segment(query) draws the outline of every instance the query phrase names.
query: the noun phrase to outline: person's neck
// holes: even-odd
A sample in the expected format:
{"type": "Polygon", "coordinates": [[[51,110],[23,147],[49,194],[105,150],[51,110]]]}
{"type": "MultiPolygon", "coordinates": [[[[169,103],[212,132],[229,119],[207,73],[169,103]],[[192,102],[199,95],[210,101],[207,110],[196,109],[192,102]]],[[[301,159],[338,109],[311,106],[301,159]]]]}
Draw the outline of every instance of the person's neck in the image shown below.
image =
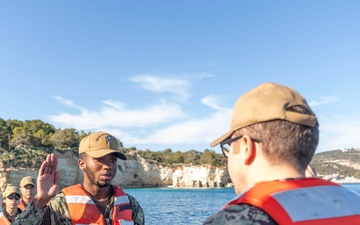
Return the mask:
{"type": "Polygon", "coordinates": [[[22,197],[22,202],[27,205],[29,205],[31,203],[32,199],[28,198],[26,198],[22,197]]]}
{"type": "Polygon", "coordinates": [[[94,202],[98,207],[102,214],[104,214],[107,208],[111,201],[112,194],[112,190],[111,186],[105,187],[100,187],[92,185],[88,186],[85,186],[83,183],[83,187],[86,193],[91,197],[94,202]]]}
{"type": "Polygon", "coordinates": [[[16,217],[18,213],[18,211],[17,207],[13,208],[11,208],[7,207],[6,210],[7,213],[12,217],[16,217]]]}
{"type": "Polygon", "coordinates": [[[283,180],[291,178],[298,178],[305,177],[305,175],[292,166],[283,165],[281,166],[269,166],[259,167],[250,171],[249,181],[253,184],[266,181],[281,180],[283,180]]]}
{"type": "Polygon", "coordinates": [[[104,187],[100,187],[93,185],[86,185],[84,182],[83,187],[88,194],[93,198],[99,202],[102,202],[108,199],[110,199],[109,198],[111,194],[111,188],[110,186],[104,187]]]}

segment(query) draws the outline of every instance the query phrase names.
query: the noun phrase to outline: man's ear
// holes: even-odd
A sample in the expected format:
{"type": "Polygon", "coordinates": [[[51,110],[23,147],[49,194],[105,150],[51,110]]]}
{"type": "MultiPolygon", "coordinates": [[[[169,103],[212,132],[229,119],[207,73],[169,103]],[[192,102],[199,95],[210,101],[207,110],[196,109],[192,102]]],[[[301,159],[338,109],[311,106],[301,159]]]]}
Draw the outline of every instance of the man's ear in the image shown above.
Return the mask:
{"type": "Polygon", "coordinates": [[[81,170],[85,172],[86,167],[86,163],[85,160],[80,158],[78,161],[78,165],[81,170]]]}
{"type": "Polygon", "coordinates": [[[242,145],[244,149],[242,150],[245,150],[241,152],[243,152],[243,158],[244,162],[246,165],[250,165],[254,160],[256,157],[256,146],[254,142],[248,135],[244,135],[242,139],[242,145]]]}

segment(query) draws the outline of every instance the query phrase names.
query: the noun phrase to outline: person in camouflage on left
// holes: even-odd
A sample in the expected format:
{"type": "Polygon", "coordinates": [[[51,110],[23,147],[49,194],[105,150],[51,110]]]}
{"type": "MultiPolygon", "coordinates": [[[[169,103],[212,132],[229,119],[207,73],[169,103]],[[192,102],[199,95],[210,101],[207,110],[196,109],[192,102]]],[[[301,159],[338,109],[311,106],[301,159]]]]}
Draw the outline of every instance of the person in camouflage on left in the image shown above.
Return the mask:
{"type": "Polygon", "coordinates": [[[110,184],[116,173],[117,165],[117,157],[124,160],[127,158],[119,151],[122,146],[120,141],[108,133],[102,132],[95,132],[82,139],[80,143],[78,164],[84,175],[83,183],[65,188],[58,194],[59,186],[59,176],[56,171],[57,163],[57,159],[53,154],[48,155],[47,159],[40,168],[38,180],[38,194],[34,199],[33,203],[28,206],[21,217],[14,223],[18,225],[39,224],[47,225],[79,223],[86,224],[92,223],[103,224],[124,224],[145,225],[145,220],[143,210],[135,198],[123,192],[121,188],[110,184]]]}
{"type": "MultiPolygon", "coordinates": [[[[54,224],[71,225],[70,213],[69,212],[64,195],[63,193],[59,193],[58,195],[49,202],[47,207],[45,210],[45,214],[43,217],[42,223],[41,224],[45,225],[50,224],[54,224]]],[[[134,224],[139,225],[143,225],[144,223],[144,215],[143,210],[140,205],[135,198],[128,194],[127,195],[130,201],[130,204],[132,208],[134,224]]],[[[108,205],[113,205],[114,201],[114,197],[112,196],[110,200],[110,204],[108,205]]]]}
{"type": "Polygon", "coordinates": [[[48,202],[56,195],[59,190],[60,186],[60,176],[56,169],[57,169],[58,160],[56,156],[52,153],[48,154],[46,160],[42,164],[39,170],[37,181],[37,194],[34,198],[32,202],[26,208],[16,219],[11,225],[31,225],[40,224],[42,220],[44,214],[44,210],[48,202]]]}

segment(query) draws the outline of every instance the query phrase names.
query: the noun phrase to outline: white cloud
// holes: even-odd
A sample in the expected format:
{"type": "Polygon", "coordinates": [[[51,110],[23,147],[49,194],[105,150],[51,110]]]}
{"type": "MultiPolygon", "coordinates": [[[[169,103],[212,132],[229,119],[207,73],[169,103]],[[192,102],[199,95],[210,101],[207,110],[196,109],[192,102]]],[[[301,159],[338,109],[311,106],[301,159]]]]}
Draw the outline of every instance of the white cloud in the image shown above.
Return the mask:
{"type": "Polygon", "coordinates": [[[214,77],[214,75],[210,73],[204,72],[206,73],[201,73],[200,75],[200,79],[206,78],[210,78],[214,77]]]}
{"type": "Polygon", "coordinates": [[[124,103],[116,101],[110,100],[103,101],[104,106],[95,112],[76,105],[73,101],[64,99],[59,97],[64,105],[74,107],[81,110],[79,114],[62,113],[50,116],[51,120],[59,124],[64,128],[69,127],[75,128],[81,130],[104,130],[120,138],[128,146],[134,146],[144,144],[154,145],[155,144],[163,145],[190,144],[190,145],[203,144],[207,146],[213,140],[228,131],[230,125],[232,109],[220,108],[217,103],[218,96],[209,96],[202,99],[202,103],[216,110],[214,113],[199,119],[192,119],[184,120],[184,115],[180,106],[175,104],[169,104],[164,101],[160,102],[159,104],[136,110],[127,109],[124,103]]]}
{"type": "MultiPolygon", "coordinates": [[[[70,100],[62,99],[64,103],[72,102],[71,106],[80,109],[80,114],[59,113],[58,115],[53,115],[49,116],[51,120],[66,127],[72,127],[78,129],[93,129],[101,127],[116,127],[121,128],[130,127],[143,127],[165,123],[180,118],[184,116],[181,107],[175,104],[170,104],[163,101],[158,104],[140,109],[127,109],[123,103],[110,100],[104,101],[104,107],[103,107],[97,111],[91,111],[76,105],[70,100]]],[[[64,104],[68,106],[70,104],[64,104]]]]}
{"type": "Polygon", "coordinates": [[[71,100],[63,98],[59,96],[54,96],[52,97],[60,103],[66,106],[73,108],[75,108],[82,111],[83,110],[84,110],[86,109],[82,107],[77,105],[71,100]]]}
{"type": "Polygon", "coordinates": [[[308,103],[310,107],[313,107],[326,104],[330,104],[338,101],[340,99],[337,97],[333,96],[330,96],[326,97],[321,97],[319,100],[315,101],[311,101],[308,103]]]}
{"type": "Polygon", "coordinates": [[[211,95],[212,96],[207,96],[201,99],[201,103],[210,107],[216,110],[220,110],[223,109],[223,108],[219,106],[220,97],[219,96],[211,95]]]}
{"type": "Polygon", "coordinates": [[[134,143],[142,144],[146,143],[167,144],[190,144],[209,143],[213,140],[227,132],[230,127],[231,113],[232,112],[229,108],[228,110],[224,110],[218,111],[206,118],[195,120],[189,120],[181,122],[176,123],[164,128],[157,130],[146,137],[136,140],[137,139],[128,140],[130,144],[134,143]]]}
{"type": "Polygon", "coordinates": [[[327,151],[332,150],[344,148],[360,148],[360,141],[359,137],[360,131],[360,123],[357,119],[349,117],[333,117],[329,118],[320,121],[320,140],[317,152],[327,151]]]}
{"type": "Polygon", "coordinates": [[[114,108],[115,109],[120,110],[124,110],[125,108],[125,104],[122,102],[110,100],[106,100],[102,102],[104,104],[114,108]]]}
{"type": "Polygon", "coordinates": [[[190,85],[188,81],[176,78],[167,78],[159,77],[148,75],[141,75],[137,76],[133,76],[130,80],[138,83],[141,83],[143,88],[150,91],[161,93],[171,93],[177,96],[181,100],[186,100],[188,99],[190,95],[189,96],[188,88],[190,85]]]}
{"type": "MultiPolygon", "coordinates": [[[[53,97],[62,104],[80,110],[79,114],[61,113],[50,116],[50,119],[58,124],[63,128],[73,128],[81,130],[103,130],[109,132],[118,137],[128,146],[147,145],[162,145],[170,147],[176,145],[197,145],[202,144],[206,146],[216,138],[228,131],[231,120],[232,109],[228,108],[222,108],[219,103],[221,99],[219,96],[211,95],[201,99],[202,104],[209,106],[215,112],[211,114],[204,113],[202,118],[196,119],[186,119],[185,114],[179,104],[170,104],[163,100],[157,104],[137,109],[129,109],[124,102],[109,100],[103,100],[103,107],[97,110],[90,110],[76,104],[71,100],[57,96],[53,97]]],[[[343,148],[360,148],[360,139],[357,137],[360,132],[360,122],[352,116],[341,116],[327,115],[320,118],[320,141],[317,152],[325,151],[343,148]]],[[[313,102],[313,106],[337,101],[337,98],[328,98],[330,99],[313,102]]]]}

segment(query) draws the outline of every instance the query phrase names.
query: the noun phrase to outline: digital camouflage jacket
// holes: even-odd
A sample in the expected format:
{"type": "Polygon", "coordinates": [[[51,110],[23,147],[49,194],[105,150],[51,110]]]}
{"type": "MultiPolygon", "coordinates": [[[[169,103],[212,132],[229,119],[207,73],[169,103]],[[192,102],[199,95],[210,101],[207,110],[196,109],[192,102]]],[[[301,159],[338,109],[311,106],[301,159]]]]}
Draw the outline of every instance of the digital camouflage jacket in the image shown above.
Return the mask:
{"type": "MultiPolygon", "coordinates": [[[[59,193],[50,201],[44,209],[36,209],[32,203],[24,210],[12,225],[33,225],[37,224],[46,225],[56,225],[60,224],[65,225],[71,225],[70,213],[69,213],[65,198],[63,193],[59,193]]],[[[134,225],[145,225],[145,220],[143,210],[140,205],[135,198],[128,194],[127,193],[132,209],[132,214],[134,222],[134,225]]],[[[110,201],[110,206],[113,205],[113,196],[110,201]]],[[[111,212],[112,207],[108,207],[111,212]]]]}

